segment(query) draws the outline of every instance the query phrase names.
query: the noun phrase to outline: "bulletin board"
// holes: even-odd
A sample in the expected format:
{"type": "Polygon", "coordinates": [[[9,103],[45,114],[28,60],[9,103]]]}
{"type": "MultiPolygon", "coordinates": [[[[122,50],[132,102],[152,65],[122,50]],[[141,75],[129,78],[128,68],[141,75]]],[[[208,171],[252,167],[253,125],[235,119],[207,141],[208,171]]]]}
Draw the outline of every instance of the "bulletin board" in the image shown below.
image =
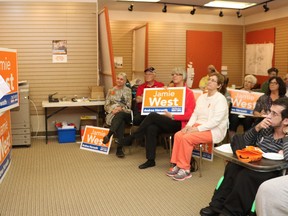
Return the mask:
{"type": "Polygon", "coordinates": [[[220,71],[222,63],[222,32],[212,31],[200,31],[186,30],[186,66],[190,62],[192,62],[194,68],[195,74],[193,83],[192,88],[198,88],[200,79],[207,74],[207,67],[211,64],[215,66],[218,71],[220,71]]]}

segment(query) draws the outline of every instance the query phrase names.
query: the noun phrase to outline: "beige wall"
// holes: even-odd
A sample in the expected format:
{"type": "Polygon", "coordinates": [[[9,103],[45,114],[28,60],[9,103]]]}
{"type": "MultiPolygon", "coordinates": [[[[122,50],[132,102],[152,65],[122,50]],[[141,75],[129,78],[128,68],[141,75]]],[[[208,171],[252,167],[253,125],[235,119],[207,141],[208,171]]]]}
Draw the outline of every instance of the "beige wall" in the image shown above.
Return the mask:
{"type": "MultiPolygon", "coordinates": [[[[239,25],[221,25],[217,24],[213,25],[205,24],[178,23],[156,22],[148,22],[149,27],[148,46],[148,59],[149,65],[154,66],[157,70],[157,79],[167,84],[171,81],[171,71],[174,67],[179,66],[186,68],[186,31],[189,30],[214,31],[221,31],[223,34],[223,43],[222,64],[228,66],[228,70],[230,79],[230,84],[240,85],[242,82],[243,60],[243,26],[239,25]]],[[[116,56],[123,56],[123,67],[121,70],[126,72],[131,79],[132,75],[132,36],[133,32],[132,29],[138,25],[144,24],[145,22],[111,21],[111,29],[114,54],[116,56]]]]}
{"type": "Polygon", "coordinates": [[[288,24],[287,26],[288,21],[288,17],[284,18],[282,18],[269,21],[267,21],[255,24],[247,25],[245,27],[245,31],[248,32],[258,30],[273,28],[275,28],[275,65],[279,70],[279,74],[282,78],[288,71],[288,24]]]}

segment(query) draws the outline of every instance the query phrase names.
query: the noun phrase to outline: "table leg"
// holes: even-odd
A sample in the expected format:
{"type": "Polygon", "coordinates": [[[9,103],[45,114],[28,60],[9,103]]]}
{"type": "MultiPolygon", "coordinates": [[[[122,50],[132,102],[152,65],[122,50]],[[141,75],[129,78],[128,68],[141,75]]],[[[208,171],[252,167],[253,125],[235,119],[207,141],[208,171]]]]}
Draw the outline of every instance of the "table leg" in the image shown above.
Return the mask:
{"type": "Polygon", "coordinates": [[[46,144],[48,144],[48,134],[47,129],[48,131],[48,118],[47,113],[47,109],[45,106],[45,132],[46,144]]]}

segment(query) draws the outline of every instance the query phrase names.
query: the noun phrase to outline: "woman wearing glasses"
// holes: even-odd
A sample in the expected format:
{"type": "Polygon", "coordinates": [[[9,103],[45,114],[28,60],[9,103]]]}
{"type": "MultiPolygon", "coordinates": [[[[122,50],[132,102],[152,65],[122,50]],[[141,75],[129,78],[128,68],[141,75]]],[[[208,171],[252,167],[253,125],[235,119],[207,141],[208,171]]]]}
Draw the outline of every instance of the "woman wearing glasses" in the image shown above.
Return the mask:
{"type": "Polygon", "coordinates": [[[265,117],[268,113],[269,115],[271,104],[272,106],[272,101],[274,101],[279,98],[285,97],[286,91],[286,87],[284,81],[279,77],[271,77],[268,82],[268,91],[257,100],[255,108],[253,113],[255,117],[265,117]]]}
{"type": "MultiPolygon", "coordinates": [[[[149,114],[142,122],[137,130],[131,135],[119,141],[124,145],[129,146],[135,138],[140,138],[145,136],[146,145],[146,157],[147,161],[139,166],[139,169],[143,169],[155,166],[155,161],[156,147],[159,134],[164,133],[174,133],[178,131],[185,126],[194,110],[195,106],[195,102],[194,95],[192,91],[186,87],[185,111],[183,115],[172,115],[171,113],[167,112],[163,115],[154,112],[149,114]]],[[[172,79],[175,87],[184,87],[186,79],[186,70],[182,68],[176,67],[172,72],[172,79]]]]}
{"type": "Polygon", "coordinates": [[[178,181],[182,181],[193,176],[190,174],[190,162],[194,146],[201,143],[217,143],[222,141],[226,134],[228,123],[228,105],[225,97],[219,92],[223,85],[224,81],[224,76],[218,73],[210,74],[207,85],[207,93],[201,95],[197,100],[195,109],[187,125],[181,130],[174,135],[174,143],[171,162],[174,166],[171,170],[167,172],[167,175],[178,181]]]}

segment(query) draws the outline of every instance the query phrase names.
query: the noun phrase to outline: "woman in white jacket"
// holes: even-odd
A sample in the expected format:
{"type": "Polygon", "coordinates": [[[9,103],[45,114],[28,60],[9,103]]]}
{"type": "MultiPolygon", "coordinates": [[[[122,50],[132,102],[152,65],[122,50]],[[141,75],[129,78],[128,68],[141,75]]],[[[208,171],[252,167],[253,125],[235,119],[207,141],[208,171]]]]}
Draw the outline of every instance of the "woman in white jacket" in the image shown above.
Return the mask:
{"type": "Polygon", "coordinates": [[[167,175],[171,177],[175,180],[181,181],[191,177],[190,168],[190,162],[193,150],[195,145],[201,143],[217,143],[222,141],[226,134],[228,126],[228,107],[226,99],[219,91],[222,87],[224,82],[224,76],[218,73],[215,73],[210,75],[207,86],[208,92],[200,96],[196,102],[196,107],[188,123],[185,128],[175,134],[173,150],[171,159],[171,163],[176,165],[171,170],[167,172],[167,175]]]}

